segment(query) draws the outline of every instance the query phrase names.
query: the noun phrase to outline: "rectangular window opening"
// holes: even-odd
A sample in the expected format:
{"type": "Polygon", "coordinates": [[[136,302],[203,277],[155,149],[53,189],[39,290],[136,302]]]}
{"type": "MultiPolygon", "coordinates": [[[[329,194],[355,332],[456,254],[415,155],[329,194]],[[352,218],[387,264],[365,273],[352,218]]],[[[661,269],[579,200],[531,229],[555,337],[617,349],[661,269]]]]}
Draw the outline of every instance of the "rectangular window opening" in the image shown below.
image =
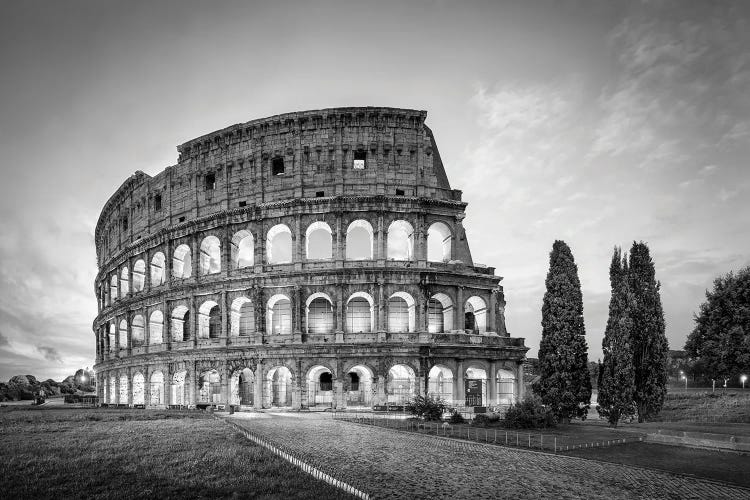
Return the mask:
{"type": "Polygon", "coordinates": [[[281,157],[276,157],[272,159],[272,172],[271,172],[273,176],[283,175],[285,172],[284,159],[281,157]]]}
{"type": "Polygon", "coordinates": [[[365,169],[366,158],[367,154],[365,150],[358,150],[354,152],[354,158],[353,169],[365,169]]]}
{"type": "Polygon", "coordinates": [[[205,175],[205,189],[208,190],[214,190],[215,188],[216,181],[215,180],[215,174],[211,173],[205,175]]]}
{"type": "Polygon", "coordinates": [[[315,195],[317,197],[323,197],[325,196],[324,191],[317,191],[315,195]]]}
{"type": "Polygon", "coordinates": [[[405,191],[402,189],[396,189],[396,195],[399,196],[403,196],[405,195],[405,191]]]}
{"type": "Polygon", "coordinates": [[[245,207],[247,204],[247,202],[245,201],[240,201],[239,203],[239,207],[245,207]]]}
{"type": "Polygon", "coordinates": [[[185,222],[185,217],[183,216],[184,217],[179,217],[178,222],[180,223],[185,222]]]}
{"type": "Polygon", "coordinates": [[[122,220],[122,226],[123,230],[127,230],[128,228],[128,218],[126,217],[125,216],[122,220]]]}
{"type": "Polygon", "coordinates": [[[160,211],[162,208],[162,196],[157,194],[154,198],[154,207],[155,211],[160,211]]]}

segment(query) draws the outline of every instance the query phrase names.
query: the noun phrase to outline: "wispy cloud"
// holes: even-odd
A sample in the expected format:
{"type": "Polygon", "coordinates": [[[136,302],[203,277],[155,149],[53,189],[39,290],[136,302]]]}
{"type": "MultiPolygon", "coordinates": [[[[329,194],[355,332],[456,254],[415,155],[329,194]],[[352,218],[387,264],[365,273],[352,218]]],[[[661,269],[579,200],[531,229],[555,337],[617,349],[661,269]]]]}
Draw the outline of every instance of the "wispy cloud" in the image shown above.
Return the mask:
{"type": "Polygon", "coordinates": [[[58,352],[55,348],[47,346],[37,346],[37,350],[43,355],[46,360],[53,362],[62,364],[63,360],[58,352]]]}

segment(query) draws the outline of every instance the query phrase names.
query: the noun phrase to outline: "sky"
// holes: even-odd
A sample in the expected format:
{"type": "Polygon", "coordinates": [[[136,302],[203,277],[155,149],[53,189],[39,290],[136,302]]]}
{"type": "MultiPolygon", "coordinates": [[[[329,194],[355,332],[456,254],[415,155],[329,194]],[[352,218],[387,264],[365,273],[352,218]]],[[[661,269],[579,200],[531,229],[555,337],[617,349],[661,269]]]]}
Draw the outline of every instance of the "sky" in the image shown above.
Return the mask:
{"type": "Polygon", "coordinates": [[[525,337],[530,356],[536,356],[541,333],[541,304],[553,240],[562,239],[572,248],[582,285],[589,359],[599,359],[610,293],[608,271],[613,248],[643,241],[649,244],[661,290],[670,348],[681,349],[693,324],[693,315],[716,276],[750,265],[750,1],[450,1],[405,0],[393,2],[68,1],[0,0],[0,279],[0,381],[17,374],[60,379],[94,363],[95,343],[91,326],[96,313],[94,228],[103,204],[136,169],[154,175],[177,161],[176,145],[232,124],[286,112],[342,106],[391,106],[426,110],[451,183],[469,204],[464,222],[475,262],[495,267],[505,289],[507,326],[512,336],[525,337]]]}

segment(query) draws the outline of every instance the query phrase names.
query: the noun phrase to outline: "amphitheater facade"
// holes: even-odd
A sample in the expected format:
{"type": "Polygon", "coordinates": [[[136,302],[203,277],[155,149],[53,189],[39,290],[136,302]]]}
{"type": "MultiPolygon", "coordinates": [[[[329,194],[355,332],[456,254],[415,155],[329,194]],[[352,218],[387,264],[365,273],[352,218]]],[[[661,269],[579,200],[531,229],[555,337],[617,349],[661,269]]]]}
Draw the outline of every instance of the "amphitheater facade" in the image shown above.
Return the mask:
{"type": "Polygon", "coordinates": [[[524,339],[510,337],[505,327],[503,290],[493,268],[474,263],[463,226],[466,205],[461,192],[450,187],[432,131],[425,125],[426,111],[368,107],[331,109],[289,113],[230,126],[178,146],[178,162],[153,177],[139,171],[126,180],[107,202],[97,223],[95,238],[99,271],[95,284],[99,312],[95,320],[97,391],[104,404],[154,407],[234,405],[238,408],[368,407],[402,403],[416,394],[435,394],[460,407],[508,405],[523,395],[524,339]]]}

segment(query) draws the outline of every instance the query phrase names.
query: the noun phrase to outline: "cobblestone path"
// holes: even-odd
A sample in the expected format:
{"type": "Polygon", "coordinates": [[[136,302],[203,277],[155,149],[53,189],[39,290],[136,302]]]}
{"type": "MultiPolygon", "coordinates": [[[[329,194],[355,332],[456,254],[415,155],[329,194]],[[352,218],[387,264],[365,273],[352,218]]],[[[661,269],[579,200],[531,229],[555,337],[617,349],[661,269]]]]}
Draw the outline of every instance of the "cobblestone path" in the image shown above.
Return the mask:
{"type": "Polygon", "coordinates": [[[644,498],[677,499],[699,498],[750,499],[750,490],[669,473],[601,462],[402,432],[334,420],[327,414],[235,414],[230,420],[339,479],[345,481],[376,498],[393,499],[429,498],[480,499],[517,498],[644,498]]]}

